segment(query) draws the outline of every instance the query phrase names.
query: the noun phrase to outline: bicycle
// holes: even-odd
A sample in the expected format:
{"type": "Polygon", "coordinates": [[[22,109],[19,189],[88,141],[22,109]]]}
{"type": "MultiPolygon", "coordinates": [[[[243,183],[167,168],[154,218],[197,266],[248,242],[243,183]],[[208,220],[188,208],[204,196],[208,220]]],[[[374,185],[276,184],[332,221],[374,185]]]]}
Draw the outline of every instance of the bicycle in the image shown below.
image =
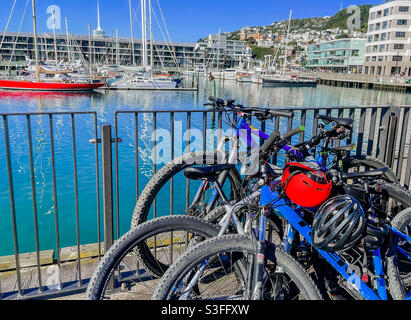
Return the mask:
{"type": "MultiPolygon", "coordinates": [[[[255,136],[267,141],[271,136],[249,125],[246,121],[251,117],[256,117],[259,121],[270,120],[276,117],[293,118],[293,112],[282,110],[271,110],[259,108],[246,108],[241,105],[234,105],[234,100],[225,101],[214,97],[209,97],[210,103],[205,104],[213,107],[216,112],[226,112],[228,125],[233,128],[235,134],[231,137],[221,137],[216,150],[212,151],[199,151],[186,154],[174,159],[159,170],[150,180],[143,190],[135,206],[132,217],[131,229],[147,220],[150,212],[153,208],[156,197],[166,185],[170,183],[170,192],[176,192],[171,186],[173,182],[179,180],[179,173],[185,169],[197,165],[208,165],[218,163],[234,163],[238,156],[237,151],[239,139],[246,142],[248,148],[258,149],[258,143],[252,138],[255,136]],[[231,120],[227,115],[232,112],[239,113],[239,121],[231,120]],[[228,142],[233,142],[230,154],[226,154],[225,147],[228,142]],[[239,134],[246,131],[246,136],[239,134]]],[[[180,192],[186,196],[186,201],[184,213],[196,216],[204,216],[218,205],[218,194],[203,184],[196,186],[186,184],[186,190],[180,192]],[[188,199],[191,190],[196,190],[194,198],[190,203],[188,199]],[[211,194],[205,193],[211,190],[211,194]]],[[[333,149],[335,153],[342,161],[344,169],[353,168],[357,170],[361,168],[370,169],[378,169],[386,167],[385,163],[368,156],[351,157],[346,154],[351,151],[347,146],[333,149]]],[[[239,191],[244,184],[240,174],[235,167],[221,174],[220,181],[226,190],[230,190],[230,200],[236,201],[240,200],[241,196],[239,191]]],[[[312,144],[311,148],[318,144],[322,139],[326,138],[324,128],[319,125],[319,133],[308,142],[312,144]]],[[[327,140],[322,147],[320,157],[322,157],[321,163],[327,163],[330,151],[328,145],[331,140],[327,140]]],[[[398,181],[391,169],[385,173],[384,179],[388,182],[399,185],[398,181]]],[[[344,121],[348,126],[352,125],[352,119],[339,119],[322,116],[322,120],[327,118],[330,123],[336,120],[344,121]]],[[[272,157],[274,153],[266,152],[260,159],[260,164],[266,162],[272,157]]],[[[304,143],[298,148],[308,144],[304,143]]]]}
{"type": "MultiPolygon", "coordinates": [[[[334,148],[329,148],[330,139],[344,139],[351,128],[352,119],[339,119],[323,116],[318,118],[325,121],[329,128],[320,124],[318,134],[308,141],[294,147],[288,144],[290,137],[303,131],[304,127],[297,127],[282,137],[278,132],[273,132],[260,148],[255,148],[259,155],[254,166],[262,165],[281,150],[285,151],[288,157],[302,161],[310,155],[308,151],[324,140],[320,152],[320,156],[316,162],[323,170],[327,170],[327,164],[330,154],[336,155],[332,167],[336,167],[340,170],[344,169],[337,165],[346,163],[348,149],[346,147],[334,148]]],[[[194,199],[185,214],[202,217],[213,223],[218,223],[227,212],[225,206],[220,206],[216,199],[222,199],[217,191],[210,182],[206,179],[200,181],[194,199]],[[205,200],[204,193],[206,189],[212,191],[209,199],[205,200]],[[194,213],[198,207],[203,214],[194,213]]],[[[147,201],[146,204],[154,199],[159,190],[153,189],[153,185],[159,187],[169,179],[169,172],[173,175],[182,170],[188,170],[194,166],[193,161],[184,162],[179,158],[164,167],[158,173],[160,177],[166,177],[158,180],[155,175],[143,192],[136,206],[136,210],[141,219],[148,207],[140,202],[147,201]],[[148,198],[146,190],[150,194],[148,198]]],[[[258,180],[258,175],[249,175],[241,182],[235,165],[230,165],[221,170],[218,180],[223,188],[226,177],[238,177],[234,184],[230,179],[230,186],[235,185],[235,192],[230,188],[230,194],[237,194],[229,199],[231,203],[236,203],[253,192],[254,181],[251,187],[247,185],[253,180],[258,180]]],[[[274,111],[268,111],[264,109],[253,108],[249,109],[241,106],[233,106],[234,101],[230,100],[226,104],[222,99],[210,98],[217,106],[228,106],[233,110],[241,110],[242,116],[236,128],[238,133],[241,127],[248,129],[252,135],[267,138],[266,134],[258,130],[251,130],[246,121],[249,114],[253,114],[263,120],[278,113],[274,111]]],[[[382,184],[380,196],[382,200],[381,211],[385,210],[385,205],[392,197],[402,205],[404,197],[399,187],[382,184]]],[[[143,244],[136,248],[136,254],[147,270],[156,269],[154,261],[150,256],[148,248],[143,244]]],[[[379,162],[375,162],[373,166],[386,169],[380,175],[389,182],[396,185],[396,178],[390,169],[379,162]]],[[[273,218],[268,221],[273,240],[282,236],[278,221],[273,218]]],[[[353,185],[347,187],[344,192],[361,194],[365,191],[353,185]]],[[[229,163],[235,159],[236,148],[233,148],[228,158],[229,163]]],[[[256,146],[256,142],[250,137],[244,137],[250,145],[256,146]]],[[[211,156],[216,154],[199,152],[198,155],[201,160],[204,155],[211,156]]],[[[370,166],[370,160],[366,163],[360,159],[357,164],[370,166]]],[[[276,172],[281,175],[281,168],[271,167],[276,172]]],[[[411,206],[411,197],[406,201],[405,206],[411,206]]],[[[249,202],[243,207],[248,210],[249,202]]],[[[393,209],[397,207],[390,205],[393,209]]],[[[189,153],[188,157],[193,156],[189,153]]],[[[211,170],[215,167],[211,166],[211,170]]]]}
{"type": "MultiPolygon", "coordinates": [[[[221,172],[230,169],[234,164],[224,164],[211,167],[189,168],[185,173],[190,180],[204,179],[215,186],[226,206],[227,213],[223,220],[222,228],[198,218],[190,216],[167,216],[147,221],[126,233],[107,251],[94,272],[89,284],[86,295],[88,299],[100,299],[108,296],[115,297],[118,291],[114,290],[122,283],[134,284],[132,297],[146,297],[147,293],[157,280],[162,276],[177,254],[185,251],[187,247],[208,238],[223,234],[228,230],[230,222],[238,234],[245,234],[244,229],[237,215],[242,206],[251,204],[248,197],[236,204],[232,205],[225,195],[218,178],[221,172]],[[108,283],[113,275],[115,280],[109,289],[108,283]],[[176,244],[178,250],[173,250],[171,243],[176,244]],[[161,249],[160,255],[157,249],[161,249]]],[[[289,136],[296,133],[300,130],[293,130],[282,137],[277,136],[276,143],[281,146],[289,136]]],[[[260,192],[255,192],[257,197],[260,192]]]]}
{"type": "MultiPolygon", "coordinates": [[[[259,220],[259,224],[253,233],[254,237],[227,236],[217,237],[201,243],[187,251],[166,271],[153,294],[153,299],[170,299],[177,298],[182,299],[195,298],[199,300],[201,292],[206,292],[207,276],[206,267],[210,266],[211,270],[216,268],[212,263],[216,260],[209,258],[215,255],[223,256],[222,260],[226,260],[224,270],[229,270],[233,275],[235,266],[242,258],[247,269],[247,277],[243,278],[245,284],[242,298],[261,299],[266,292],[266,282],[273,275],[264,270],[269,263],[266,259],[275,249],[265,241],[266,237],[266,221],[269,216],[276,214],[287,222],[287,232],[284,237],[283,248],[285,252],[290,253],[297,245],[293,244],[299,233],[309,245],[313,245],[312,237],[313,231],[310,221],[313,213],[293,204],[281,192],[281,179],[271,179],[269,171],[265,171],[265,185],[261,188],[259,220]],[[251,253],[258,258],[248,261],[244,252],[251,253]],[[230,260],[233,250],[237,250],[237,258],[230,260]],[[235,245],[230,239],[235,239],[242,244],[235,245]]],[[[384,274],[382,251],[384,242],[390,244],[388,252],[387,267],[390,292],[393,298],[411,299],[409,275],[410,275],[410,247],[411,209],[406,209],[393,218],[392,225],[386,224],[384,220],[379,219],[372,207],[372,201],[369,195],[370,203],[366,234],[363,239],[366,244],[368,252],[372,252],[372,259],[375,270],[376,288],[370,288],[368,274],[359,275],[357,264],[359,260],[348,261],[351,252],[322,250],[314,247],[315,251],[337,271],[341,278],[345,280],[344,288],[356,299],[387,300],[388,296],[384,274]]],[[[373,179],[379,172],[368,171],[368,172],[337,174],[343,180],[351,178],[373,179]]],[[[364,181],[365,189],[370,190],[368,181],[364,181]]]]}

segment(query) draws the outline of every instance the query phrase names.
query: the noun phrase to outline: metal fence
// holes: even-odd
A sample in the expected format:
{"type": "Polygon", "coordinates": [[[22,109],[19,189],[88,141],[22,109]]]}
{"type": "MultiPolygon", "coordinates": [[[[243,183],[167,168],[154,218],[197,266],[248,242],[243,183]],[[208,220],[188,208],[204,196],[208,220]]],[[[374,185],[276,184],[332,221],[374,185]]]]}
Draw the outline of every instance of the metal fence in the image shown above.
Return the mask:
{"type": "MultiPolygon", "coordinates": [[[[163,128],[170,130],[171,138],[169,149],[170,160],[176,157],[176,144],[190,146],[190,139],[183,144],[182,136],[176,134],[176,122],[181,121],[188,132],[196,129],[202,132],[204,138],[202,144],[204,150],[214,148],[214,143],[208,144],[206,137],[208,128],[223,129],[225,114],[208,110],[179,110],[177,111],[118,111],[114,113],[114,134],[110,124],[99,124],[97,112],[30,113],[26,114],[0,114],[3,121],[3,127],[0,132],[4,137],[4,147],[0,152],[0,159],[5,158],[8,185],[7,192],[9,200],[14,253],[13,265],[16,270],[0,272],[0,285],[3,299],[50,297],[84,291],[96,264],[103,254],[126,230],[130,222],[130,207],[123,208],[121,193],[127,190],[129,195],[131,186],[135,187],[132,193],[136,197],[127,201],[134,205],[148,178],[141,173],[141,162],[151,163],[150,176],[159,169],[154,158],[144,157],[141,142],[142,130],[150,132],[153,149],[156,144],[156,129],[163,128]],[[51,179],[47,182],[51,187],[54,221],[54,241],[54,253],[51,261],[43,261],[37,210],[39,203],[37,199],[35,165],[33,157],[32,122],[35,117],[47,118],[48,146],[50,150],[51,179]],[[9,126],[9,120],[15,117],[25,120],[25,127],[19,126],[19,133],[24,131],[27,138],[27,150],[23,151],[29,158],[30,193],[27,197],[32,203],[33,224],[35,251],[32,255],[33,262],[28,264],[19,246],[19,241],[15,194],[20,190],[16,182],[16,174],[13,170],[13,153],[10,147],[10,137],[17,133],[9,126]],[[87,134],[81,137],[83,143],[94,143],[83,156],[89,159],[87,170],[94,172],[93,184],[94,196],[86,200],[95,204],[91,213],[96,217],[92,225],[88,226],[86,231],[95,235],[94,250],[92,254],[85,254],[87,242],[80,237],[82,225],[81,215],[79,207],[79,182],[81,167],[78,162],[79,130],[86,130],[77,124],[84,116],[88,118],[87,134]],[[59,166],[68,166],[68,161],[61,161],[60,157],[69,157],[72,166],[70,170],[74,180],[73,184],[75,225],[75,241],[70,259],[62,259],[62,250],[60,228],[61,223],[57,173],[59,166]],[[55,137],[56,118],[63,116],[69,118],[71,148],[63,150],[56,155],[55,148],[55,137]],[[57,280],[50,286],[46,280],[50,266],[56,269],[57,280]],[[123,128],[127,122],[127,133],[123,128]]],[[[410,189],[411,163],[410,141],[411,137],[410,106],[390,107],[389,106],[370,107],[294,108],[294,119],[276,118],[273,123],[267,121],[261,122],[254,120],[252,125],[264,131],[279,130],[283,133],[300,124],[305,125],[308,130],[293,138],[293,143],[302,142],[316,133],[318,128],[317,115],[321,114],[338,117],[351,117],[354,121],[354,129],[345,143],[356,143],[356,154],[376,157],[391,166],[403,185],[410,189]]],[[[169,214],[173,214],[174,202],[173,183],[170,183],[169,214]]],[[[186,181],[185,201],[188,206],[190,194],[188,190],[189,181],[186,181]]],[[[281,164],[280,157],[275,156],[272,162],[281,164]]],[[[154,202],[153,216],[157,217],[157,208],[154,202]]],[[[89,179],[87,188],[91,188],[89,179]]]]}

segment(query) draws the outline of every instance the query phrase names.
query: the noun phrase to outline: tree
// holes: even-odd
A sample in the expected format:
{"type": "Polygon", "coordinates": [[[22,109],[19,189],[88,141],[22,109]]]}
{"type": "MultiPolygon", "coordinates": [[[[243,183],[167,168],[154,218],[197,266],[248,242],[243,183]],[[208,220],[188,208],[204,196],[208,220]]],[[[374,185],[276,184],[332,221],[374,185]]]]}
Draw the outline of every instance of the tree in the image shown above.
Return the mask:
{"type": "Polygon", "coordinates": [[[345,39],[350,38],[348,34],[344,33],[340,35],[338,35],[337,34],[336,39],[345,39]]]}

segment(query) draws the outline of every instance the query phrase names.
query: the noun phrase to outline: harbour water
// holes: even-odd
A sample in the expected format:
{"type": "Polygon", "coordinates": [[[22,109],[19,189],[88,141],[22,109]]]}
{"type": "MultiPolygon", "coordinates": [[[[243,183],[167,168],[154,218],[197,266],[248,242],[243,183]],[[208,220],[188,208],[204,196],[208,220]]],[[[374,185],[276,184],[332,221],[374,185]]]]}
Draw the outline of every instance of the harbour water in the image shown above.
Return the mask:
{"type": "MultiPolygon", "coordinates": [[[[299,107],[362,106],[393,105],[410,105],[411,95],[403,93],[321,86],[314,88],[266,88],[250,83],[237,83],[233,81],[217,82],[215,86],[200,78],[199,92],[157,91],[101,91],[89,94],[55,93],[0,92],[0,113],[52,112],[69,111],[97,111],[99,124],[109,123],[114,125],[114,112],[118,110],[201,110],[209,95],[215,95],[227,99],[233,99],[246,106],[294,108],[299,107]]],[[[21,116],[11,116],[8,120],[13,172],[19,247],[21,253],[35,251],[33,209],[30,176],[30,166],[28,150],[26,118],[21,116]]],[[[97,228],[96,181],[94,145],[88,141],[95,137],[93,116],[79,115],[76,118],[76,138],[79,197],[80,240],[81,244],[97,242],[97,228]]],[[[56,158],[59,230],[60,234],[60,247],[76,245],[76,215],[73,167],[71,120],[69,115],[54,116],[54,131],[56,158]]],[[[40,250],[56,248],[51,158],[48,120],[47,116],[33,116],[31,120],[40,242],[40,250]]],[[[120,235],[127,231],[135,202],[135,126],[133,120],[134,115],[121,115],[119,119],[119,137],[124,140],[119,146],[120,210],[120,235]]],[[[3,120],[0,124],[0,255],[8,255],[14,253],[8,184],[3,120]]],[[[150,161],[152,120],[149,116],[142,116],[139,122],[139,186],[140,192],[152,174],[152,165],[150,161]]],[[[167,129],[169,125],[169,119],[158,117],[158,126],[167,129]]],[[[202,125],[202,118],[193,116],[193,127],[202,125]]],[[[185,119],[176,115],[176,120],[184,123],[185,119]]],[[[182,205],[177,198],[176,205],[182,205]]]]}

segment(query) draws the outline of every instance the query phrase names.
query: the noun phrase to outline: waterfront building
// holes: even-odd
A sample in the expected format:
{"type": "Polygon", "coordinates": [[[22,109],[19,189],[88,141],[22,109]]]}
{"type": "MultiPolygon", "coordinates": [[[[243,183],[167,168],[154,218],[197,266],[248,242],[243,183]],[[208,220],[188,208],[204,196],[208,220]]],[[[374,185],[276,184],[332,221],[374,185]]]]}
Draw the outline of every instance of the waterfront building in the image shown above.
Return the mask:
{"type": "MultiPolygon", "coordinates": [[[[252,50],[242,41],[227,40],[225,36],[221,36],[218,42],[218,36],[209,36],[206,40],[198,43],[168,42],[154,41],[154,67],[159,68],[171,68],[177,66],[181,68],[191,68],[201,65],[217,64],[217,58],[220,62],[220,66],[230,67],[239,65],[240,61],[245,61],[252,56],[252,50]]],[[[130,38],[117,38],[113,36],[104,36],[104,32],[100,27],[95,30],[91,38],[91,51],[94,64],[109,64],[132,65],[132,42],[130,38]]],[[[34,59],[34,35],[29,33],[21,33],[7,32],[0,51],[0,70],[6,70],[10,62],[12,69],[20,68],[26,65],[25,58],[34,59]]],[[[58,61],[81,60],[90,61],[90,44],[88,35],[76,35],[56,34],[58,61]]],[[[54,60],[54,39],[52,33],[38,34],[38,52],[41,60],[54,60]]],[[[134,54],[136,65],[142,65],[142,41],[134,38],[134,54]]],[[[148,40],[148,54],[149,60],[151,47],[148,40]]],[[[3,32],[0,32],[0,43],[2,40],[3,32]]]]}
{"type": "Polygon", "coordinates": [[[205,65],[214,68],[222,67],[221,68],[227,67],[230,68],[238,66],[242,63],[247,62],[252,56],[252,49],[247,44],[247,42],[238,40],[228,40],[226,35],[210,35],[205,39],[197,43],[195,47],[195,52],[197,53],[197,64],[200,60],[198,58],[202,57],[201,61],[205,63],[205,65]]]}
{"type": "Polygon", "coordinates": [[[306,67],[317,70],[344,73],[362,73],[364,62],[364,56],[366,39],[356,38],[351,38],[349,39],[340,39],[314,44],[308,45],[307,50],[306,67]]]}
{"type": "Polygon", "coordinates": [[[411,0],[395,0],[373,7],[370,9],[365,57],[364,74],[385,76],[396,75],[411,76],[411,33],[410,29],[411,23],[411,0]]]}

